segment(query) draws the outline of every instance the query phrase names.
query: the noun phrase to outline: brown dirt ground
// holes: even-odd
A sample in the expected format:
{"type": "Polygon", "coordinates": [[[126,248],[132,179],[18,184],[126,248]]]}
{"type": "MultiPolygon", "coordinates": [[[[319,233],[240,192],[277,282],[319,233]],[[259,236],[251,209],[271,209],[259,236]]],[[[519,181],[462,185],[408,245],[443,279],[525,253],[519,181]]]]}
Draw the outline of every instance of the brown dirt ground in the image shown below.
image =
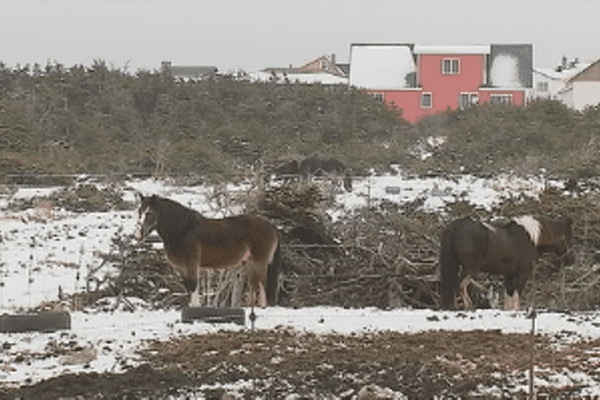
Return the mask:
{"type": "MultiPolygon", "coordinates": [[[[446,398],[469,398],[469,393],[480,383],[508,387],[515,374],[527,372],[530,366],[531,336],[524,334],[504,334],[499,331],[474,331],[466,332],[434,331],[412,334],[388,332],[353,335],[317,335],[280,328],[270,331],[227,332],[152,342],[140,353],[145,363],[122,374],[98,373],[65,375],[18,389],[0,391],[0,399],[132,399],[205,398],[209,399],[244,398],[283,399],[292,394],[295,399],[337,398],[350,400],[366,385],[373,384],[402,393],[410,398],[431,398],[442,395],[446,398]],[[245,380],[247,385],[236,390],[219,387],[245,380]],[[210,388],[199,388],[203,385],[215,385],[210,388]]],[[[559,349],[550,338],[537,336],[535,364],[552,372],[566,369],[594,373],[600,363],[598,356],[600,341],[577,343],[559,349]]],[[[577,388],[566,387],[554,389],[555,393],[565,394],[577,388]]]]}

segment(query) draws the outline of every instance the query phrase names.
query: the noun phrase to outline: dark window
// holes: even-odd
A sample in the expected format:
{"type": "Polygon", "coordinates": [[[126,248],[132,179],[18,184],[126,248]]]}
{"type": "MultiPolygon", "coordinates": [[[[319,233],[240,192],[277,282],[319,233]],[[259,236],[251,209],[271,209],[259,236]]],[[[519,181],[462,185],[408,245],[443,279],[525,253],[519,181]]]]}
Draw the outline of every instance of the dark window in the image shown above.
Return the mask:
{"type": "Polygon", "coordinates": [[[432,94],[430,93],[423,93],[421,99],[421,107],[424,108],[431,108],[432,106],[432,94]]]}
{"type": "Polygon", "coordinates": [[[459,108],[463,109],[477,104],[479,98],[477,93],[461,93],[459,99],[459,108]]]}
{"type": "Polygon", "coordinates": [[[490,98],[490,103],[493,104],[510,104],[511,102],[511,95],[491,95],[490,98]]]}
{"type": "Polygon", "coordinates": [[[383,102],[384,100],[384,94],[382,93],[370,93],[371,96],[376,100],[380,102],[383,102]]]}
{"type": "Polygon", "coordinates": [[[445,74],[458,74],[459,72],[459,59],[443,59],[442,69],[442,73],[445,74]]]}

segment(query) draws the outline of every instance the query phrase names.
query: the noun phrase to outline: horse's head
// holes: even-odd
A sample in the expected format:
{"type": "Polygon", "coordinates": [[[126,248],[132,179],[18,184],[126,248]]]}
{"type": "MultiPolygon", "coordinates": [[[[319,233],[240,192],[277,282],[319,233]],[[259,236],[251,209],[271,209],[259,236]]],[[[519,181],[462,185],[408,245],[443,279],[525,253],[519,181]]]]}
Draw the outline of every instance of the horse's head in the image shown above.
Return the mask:
{"type": "Polygon", "coordinates": [[[138,217],[135,234],[136,239],[140,241],[144,240],[157,226],[158,222],[156,207],[156,195],[145,197],[139,194],[141,200],[140,205],[137,211],[138,217]]]}
{"type": "Polygon", "coordinates": [[[547,238],[546,242],[541,243],[540,250],[547,252],[553,252],[558,257],[555,262],[556,264],[571,265],[575,262],[575,255],[572,250],[573,240],[572,226],[573,220],[568,217],[560,219],[554,220],[547,219],[543,220],[546,227],[543,231],[547,234],[547,238]]]}

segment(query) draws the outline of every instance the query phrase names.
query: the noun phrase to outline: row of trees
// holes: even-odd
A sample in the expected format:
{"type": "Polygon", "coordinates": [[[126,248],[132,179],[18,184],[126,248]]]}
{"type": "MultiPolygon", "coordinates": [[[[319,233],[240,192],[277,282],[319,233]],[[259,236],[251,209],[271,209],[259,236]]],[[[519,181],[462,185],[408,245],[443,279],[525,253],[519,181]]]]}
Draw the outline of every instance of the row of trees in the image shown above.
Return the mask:
{"type": "Polygon", "coordinates": [[[344,144],[354,141],[371,141],[397,133],[401,127],[394,113],[361,92],[344,87],[325,88],[320,86],[267,84],[234,81],[231,77],[221,77],[194,83],[177,83],[161,72],[140,71],[134,75],[109,67],[102,61],[95,61],[91,67],[77,66],[66,68],[60,64],[9,69],[0,63],[0,172],[122,172],[152,168],[170,173],[234,173],[236,169],[244,169],[266,160],[272,160],[288,155],[305,156],[320,152],[342,156],[344,144]]]}
{"type": "Polygon", "coordinates": [[[277,160],[311,156],[334,157],[356,167],[383,169],[391,162],[399,162],[407,172],[466,172],[489,173],[505,172],[536,173],[542,168],[558,174],[591,175],[600,168],[600,108],[591,108],[580,114],[552,101],[535,102],[525,107],[496,106],[486,105],[427,118],[412,126],[401,119],[401,110],[391,109],[361,91],[345,86],[257,83],[222,76],[198,82],[176,82],[169,76],[157,71],[139,71],[134,74],[107,66],[104,61],[97,60],[89,67],[78,65],[66,68],[59,63],[9,68],[0,62],[0,176],[11,173],[124,173],[140,171],[170,174],[196,174],[217,179],[245,174],[251,168],[258,169],[277,160]],[[444,139],[431,142],[432,137],[444,139]]]}

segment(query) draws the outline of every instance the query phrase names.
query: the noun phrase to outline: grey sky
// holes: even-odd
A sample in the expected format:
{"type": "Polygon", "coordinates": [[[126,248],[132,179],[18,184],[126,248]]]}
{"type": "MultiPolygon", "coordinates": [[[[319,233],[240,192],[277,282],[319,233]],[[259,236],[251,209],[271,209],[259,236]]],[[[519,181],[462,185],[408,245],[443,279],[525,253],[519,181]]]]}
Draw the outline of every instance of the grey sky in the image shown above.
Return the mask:
{"type": "Polygon", "coordinates": [[[564,54],[569,58],[595,59],[600,57],[600,0],[495,0],[396,1],[384,0],[195,0],[0,0],[0,60],[9,66],[57,61],[69,67],[75,64],[91,65],[96,58],[122,69],[129,60],[129,71],[135,72],[138,68],[159,69],[161,60],[170,60],[175,65],[214,65],[222,71],[240,68],[250,72],[267,67],[297,65],[320,55],[335,53],[339,62],[347,62],[351,43],[371,42],[392,43],[451,44],[533,43],[535,67],[553,67],[564,54]]]}

